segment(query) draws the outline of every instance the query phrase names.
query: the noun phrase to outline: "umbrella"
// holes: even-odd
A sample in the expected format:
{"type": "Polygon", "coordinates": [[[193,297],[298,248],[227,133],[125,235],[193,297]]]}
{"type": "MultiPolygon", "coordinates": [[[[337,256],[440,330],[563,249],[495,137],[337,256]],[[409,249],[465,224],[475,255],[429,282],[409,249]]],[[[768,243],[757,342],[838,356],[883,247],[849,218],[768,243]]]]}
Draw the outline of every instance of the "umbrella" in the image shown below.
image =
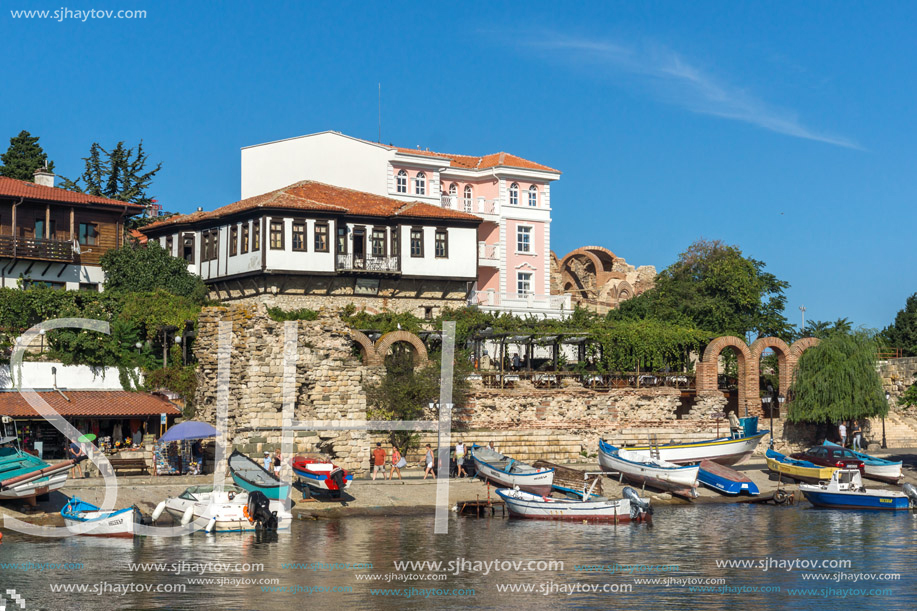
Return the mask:
{"type": "Polygon", "coordinates": [[[197,421],[186,421],[170,428],[159,440],[159,442],[168,442],[215,437],[217,433],[216,429],[209,424],[197,421]]]}
{"type": "Polygon", "coordinates": [[[93,442],[96,438],[96,435],[92,433],[88,433],[80,436],[76,441],[79,443],[93,442]]]}

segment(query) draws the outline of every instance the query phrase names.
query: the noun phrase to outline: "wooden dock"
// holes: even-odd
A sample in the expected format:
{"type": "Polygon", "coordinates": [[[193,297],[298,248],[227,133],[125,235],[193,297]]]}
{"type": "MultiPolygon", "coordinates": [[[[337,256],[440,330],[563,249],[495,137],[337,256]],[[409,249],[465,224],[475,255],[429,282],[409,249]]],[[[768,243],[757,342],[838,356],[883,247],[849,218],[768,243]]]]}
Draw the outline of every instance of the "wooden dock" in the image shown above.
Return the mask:
{"type": "Polygon", "coordinates": [[[457,504],[459,515],[473,515],[477,517],[484,517],[489,514],[494,517],[498,507],[501,511],[501,516],[505,517],[506,513],[505,503],[501,500],[490,500],[474,499],[476,500],[460,501],[457,504]]]}

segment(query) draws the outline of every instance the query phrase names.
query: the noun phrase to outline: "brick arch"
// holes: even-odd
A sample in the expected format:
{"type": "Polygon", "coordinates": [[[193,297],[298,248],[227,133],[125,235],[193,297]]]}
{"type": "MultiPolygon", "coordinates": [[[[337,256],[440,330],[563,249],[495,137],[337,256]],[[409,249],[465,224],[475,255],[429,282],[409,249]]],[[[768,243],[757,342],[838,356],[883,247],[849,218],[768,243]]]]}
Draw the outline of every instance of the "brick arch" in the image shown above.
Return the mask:
{"type": "MultiPolygon", "coordinates": [[[[768,348],[774,349],[778,357],[779,378],[778,383],[778,391],[785,396],[789,389],[792,371],[795,367],[796,358],[791,355],[790,347],[782,340],[776,337],[766,337],[764,338],[759,338],[752,343],[750,347],[753,361],[758,372],[757,379],[760,379],[760,359],[764,351],[768,348]]],[[[752,387],[748,390],[755,390],[752,387]]],[[[749,396],[749,401],[753,398],[749,396]]]]}
{"type": "Polygon", "coordinates": [[[632,298],[637,294],[631,284],[625,280],[619,283],[618,282],[616,289],[618,298],[623,300],[632,298]],[[625,292],[627,293],[626,297],[623,296],[625,292]]]}
{"type": "Polygon", "coordinates": [[[378,363],[382,364],[388,351],[394,343],[403,342],[410,344],[414,349],[414,362],[415,366],[419,366],[427,362],[428,356],[426,347],[417,335],[404,330],[399,330],[385,334],[376,341],[375,348],[375,355],[378,363]]]}
{"type": "Polygon", "coordinates": [[[373,343],[363,332],[356,330],[350,330],[350,334],[353,341],[361,347],[363,365],[370,366],[379,364],[378,362],[376,349],[373,343]]]}
{"type": "Polygon", "coordinates": [[[805,350],[818,344],[820,340],[814,337],[809,337],[807,338],[803,338],[796,341],[789,347],[790,353],[798,362],[798,359],[805,350]]]}
{"type": "Polygon", "coordinates": [[[697,392],[715,392],[718,388],[717,380],[718,376],[718,359],[720,354],[724,349],[731,348],[736,352],[738,363],[738,405],[741,414],[747,406],[750,414],[760,414],[761,408],[757,401],[753,403],[748,401],[749,380],[757,380],[757,366],[747,345],[742,339],[732,336],[723,336],[713,340],[705,349],[702,359],[697,364],[696,370],[697,382],[697,392]]]}

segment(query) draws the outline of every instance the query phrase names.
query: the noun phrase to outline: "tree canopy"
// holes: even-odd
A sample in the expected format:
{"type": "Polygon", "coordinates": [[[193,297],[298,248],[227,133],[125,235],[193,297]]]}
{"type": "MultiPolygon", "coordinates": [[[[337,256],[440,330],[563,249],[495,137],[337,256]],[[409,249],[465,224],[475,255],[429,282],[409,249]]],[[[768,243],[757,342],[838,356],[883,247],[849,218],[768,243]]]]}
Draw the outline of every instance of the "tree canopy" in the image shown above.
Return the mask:
{"type": "Polygon", "coordinates": [[[101,259],[101,266],[105,274],[104,290],[114,292],[148,292],[161,289],[175,295],[183,296],[198,304],[204,303],[208,290],[202,279],[189,271],[184,260],[172,256],[154,240],[145,245],[140,245],[132,242],[106,252],[101,259]]]}
{"type": "Polygon", "coordinates": [[[38,142],[40,137],[32,136],[28,131],[24,130],[10,140],[10,145],[6,152],[0,155],[0,176],[33,182],[35,171],[47,165],[49,171],[53,171],[54,165],[53,161],[49,161],[47,156],[38,142]]]}
{"type": "Polygon", "coordinates": [[[873,334],[864,330],[857,330],[849,333],[831,333],[816,346],[808,348],[800,357],[790,391],[793,395],[787,417],[790,422],[805,422],[824,423],[864,417],[885,416],[888,410],[881,379],[876,369],[877,343],[873,334]]]}
{"type": "Polygon", "coordinates": [[[655,288],[622,303],[621,307],[609,313],[609,320],[654,319],[662,322],[700,329],[719,335],[735,335],[742,337],[752,334],[759,336],[774,336],[788,339],[792,334],[791,327],[783,314],[786,301],[784,291],[790,285],[764,270],[765,263],[744,256],[739,248],[716,241],[699,240],[691,245],[676,261],[657,276],[655,288]]]}
{"type": "Polygon", "coordinates": [[[89,155],[83,159],[85,168],[83,172],[76,180],[64,179],[61,188],[97,196],[148,206],[153,202],[147,192],[155,176],[161,169],[161,162],[152,169],[147,170],[148,156],[144,149],[142,140],[135,149],[126,147],[123,141],[119,142],[111,151],[107,151],[96,142],[91,145],[89,155]]]}
{"type": "Polygon", "coordinates": [[[884,329],[882,333],[882,339],[891,347],[902,349],[904,356],[917,356],[917,292],[907,298],[905,308],[898,312],[893,323],[884,329]]]}

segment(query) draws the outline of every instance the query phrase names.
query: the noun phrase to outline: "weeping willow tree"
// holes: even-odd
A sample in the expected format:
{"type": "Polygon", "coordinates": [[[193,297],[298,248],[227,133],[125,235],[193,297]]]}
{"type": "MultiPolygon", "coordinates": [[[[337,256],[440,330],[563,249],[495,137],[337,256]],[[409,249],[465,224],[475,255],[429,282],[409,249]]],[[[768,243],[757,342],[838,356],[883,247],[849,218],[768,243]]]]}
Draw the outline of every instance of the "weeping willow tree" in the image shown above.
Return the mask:
{"type": "Polygon", "coordinates": [[[876,369],[877,345],[874,335],[862,330],[846,333],[833,333],[816,345],[806,350],[799,359],[791,389],[793,399],[789,406],[787,419],[791,422],[831,423],[845,420],[886,415],[888,410],[880,377],[876,369]]]}

